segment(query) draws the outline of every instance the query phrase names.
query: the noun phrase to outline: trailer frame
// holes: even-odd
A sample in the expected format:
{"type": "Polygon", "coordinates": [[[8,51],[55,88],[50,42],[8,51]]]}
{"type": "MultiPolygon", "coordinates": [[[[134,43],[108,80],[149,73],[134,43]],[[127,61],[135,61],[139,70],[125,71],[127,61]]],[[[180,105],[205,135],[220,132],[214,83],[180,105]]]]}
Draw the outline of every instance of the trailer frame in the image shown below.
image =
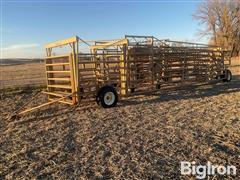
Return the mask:
{"type": "MultiPolygon", "coordinates": [[[[125,35],[123,39],[90,41],[86,41],[76,36],[59,41],[53,42],[46,45],[46,56],[45,60],[47,91],[43,93],[48,95],[49,105],[52,102],[59,102],[72,105],[87,101],[91,98],[95,98],[98,104],[104,107],[113,107],[119,99],[130,95],[159,90],[162,85],[168,84],[189,82],[200,82],[214,79],[218,79],[229,82],[232,77],[231,73],[227,68],[230,63],[228,55],[228,51],[220,47],[203,44],[176,41],[172,41],[167,39],[161,40],[153,36],[147,36],[125,35]],[[53,50],[56,48],[70,46],[70,53],[58,55],[53,54],[53,50]],[[104,98],[110,102],[106,97],[110,98],[110,94],[115,96],[114,102],[111,106],[104,103],[104,98]],[[85,45],[89,48],[89,53],[79,51],[80,45],[85,45]]],[[[37,107],[24,111],[27,112],[38,109],[37,107]]]]}

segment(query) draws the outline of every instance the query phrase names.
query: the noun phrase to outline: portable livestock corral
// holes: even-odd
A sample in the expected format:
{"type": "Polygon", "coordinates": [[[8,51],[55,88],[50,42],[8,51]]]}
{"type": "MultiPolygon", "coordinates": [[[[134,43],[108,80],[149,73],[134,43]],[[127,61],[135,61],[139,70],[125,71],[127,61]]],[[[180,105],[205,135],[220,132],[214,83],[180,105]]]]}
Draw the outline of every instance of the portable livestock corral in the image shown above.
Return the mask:
{"type": "MultiPolygon", "coordinates": [[[[133,94],[144,92],[148,92],[159,89],[164,84],[191,82],[200,82],[215,79],[220,79],[226,82],[231,81],[232,76],[227,67],[229,63],[228,52],[219,47],[193,43],[164,40],[160,40],[152,36],[138,36],[126,35],[124,39],[93,41],[85,41],[76,36],[68,39],[51,43],[46,45],[46,66],[47,92],[45,92],[48,96],[49,102],[43,106],[57,102],[66,103],[72,105],[82,102],[91,98],[96,98],[96,102],[104,108],[112,107],[116,105],[119,98],[133,94]],[[60,55],[56,55],[55,50],[64,46],[70,47],[68,54],[60,55]],[[80,52],[81,47],[85,48],[80,52]]],[[[30,109],[23,112],[23,113],[31,111],[30,109]]]]}

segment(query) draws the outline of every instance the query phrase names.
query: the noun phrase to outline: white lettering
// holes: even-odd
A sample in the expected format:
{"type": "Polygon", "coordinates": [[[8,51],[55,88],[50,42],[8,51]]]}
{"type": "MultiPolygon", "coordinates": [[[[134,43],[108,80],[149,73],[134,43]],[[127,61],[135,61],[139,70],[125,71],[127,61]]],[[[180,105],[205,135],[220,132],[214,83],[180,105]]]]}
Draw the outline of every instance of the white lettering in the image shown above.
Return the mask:
{"type": "Polygon", "coordinates": [[[208,176],[206,175],[215,175],[216,173],[220,175],[236,175],[237,173],[237,169],[235,166],[231,165],[226,166],[220,165],[212,165],[211,162],[208,161],[206,165],[194,165],[196,164],[194,160],[192,163],[187,161],[183,161],[179,164],[181,164],[181,174],[184,175],[195,175],[197,179],[204,179],[208,176]]]}
{"type": "Polygon", "coordinates": [[[183,161],[182,163],[181,161],[181,174],[184,175],[190,175],[191,174],[191,170],[190,166],[191,168],[191,164],[192,163],[188,162],[183,161]]]}

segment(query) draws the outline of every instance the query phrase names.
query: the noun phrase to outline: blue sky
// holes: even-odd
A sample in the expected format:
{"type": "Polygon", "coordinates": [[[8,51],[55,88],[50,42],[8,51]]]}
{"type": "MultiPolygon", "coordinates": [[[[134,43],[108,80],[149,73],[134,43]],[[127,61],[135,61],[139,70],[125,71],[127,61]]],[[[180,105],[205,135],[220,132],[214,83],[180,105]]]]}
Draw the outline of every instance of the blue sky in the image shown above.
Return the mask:
{"type": "Polygon", "coordinates": [[[125,34],[148,35],[152,35],[159,38],[179,40],[184,40],[202,42],[206,42],[206,39],[200,39],[198,33],[199,25],[197,21],[192,18],[192,14],[196,11],[197,6],[200,1],[134,1],[135,2],[123,1],[119,2],[113,1],[95,1],[91,2],[85,1],[52,1],[50,2],[45,0],[27,1],[20,0],[18,1],[5,0],[2,4],[2,25],[1,29],[2,37],[2,58],[27,57],[44,57],[45,53],[43,46],[49,42],[77,35],[83,39],[107,39],[122,38],[125,34]]]}

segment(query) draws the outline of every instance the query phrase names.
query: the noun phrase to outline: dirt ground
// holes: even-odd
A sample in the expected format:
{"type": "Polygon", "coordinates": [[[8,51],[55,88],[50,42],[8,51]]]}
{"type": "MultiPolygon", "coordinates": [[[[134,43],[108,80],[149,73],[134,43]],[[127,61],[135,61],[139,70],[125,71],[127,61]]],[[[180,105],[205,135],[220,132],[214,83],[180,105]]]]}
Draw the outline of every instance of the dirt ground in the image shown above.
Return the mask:
{"type": "MultiPolygon", "coordinates": [[[[55,105],[27,115],[18,119],[8,120],[9,115],[33,96],[37,91],[27,90],[1,94],[0,149],[0,179],[6,178],[10,179],[21,178],[52,179],[57,178],[66,179],[106,179],[110,178],[119,179],[184,179],[195,178],[191,176],[180,176],[180,161],[194,161],[198,164],[205,165],[208,161],[216,165],[235,165],[237,169],[237,176],[225,176],[229,179],[240,179],[240,80],[234,80],[229,83],[212,83],[205,85],[190,85],[178,88],[164,89],[157,93],[150,95],[140,95],[122,100],[117,107],[109,109],[101,109],[94,103],[90,103],[85,106],[70,107],[66,105],[55,105]]],[[[31,105],[38,104],[47,100],[44,95],[40,95],[31,105]]],[[[217,175],[209,177],[211,179],[218,179],[224,177],[217,175]]]]}

